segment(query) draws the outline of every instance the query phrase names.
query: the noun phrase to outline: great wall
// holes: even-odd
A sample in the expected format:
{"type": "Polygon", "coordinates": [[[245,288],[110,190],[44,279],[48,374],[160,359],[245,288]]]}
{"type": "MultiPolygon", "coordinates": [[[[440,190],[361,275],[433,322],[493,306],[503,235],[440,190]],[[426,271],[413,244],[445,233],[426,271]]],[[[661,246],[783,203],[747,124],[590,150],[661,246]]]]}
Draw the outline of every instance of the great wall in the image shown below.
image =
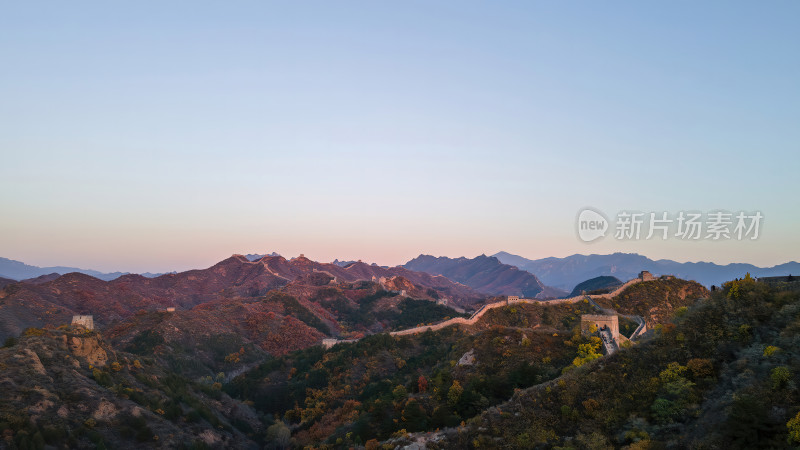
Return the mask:
{"type": "MultiPolygon", "coordinates": [[[[493,309],[520,303],[547,305],[553,305],[575,303],[586,300],[597,309],[608,315],[618,315],[636,321],[639,325],[630,338],[630,341],[640,336],[647,331],[646,323],[642,317],[630,315],[621,315],[614,311],[600,307],[594,300],[599,299],[610,299],[616,296],[633,284],[656,280],[650,273],[643,271],[639,277],[629,280],[611,292],[603,294],[595,294],[591,295],[585,294],[562,299],[545,300],[522,298],[511,296],[504,300],[484,305],[476,311],[468,318],[459,317],[446,320],[435,324],[425,325],[388,333],[393,336],[402,336],[423,333],[427,331],[436,331],[454,325],[474,325],[484,314],[493,309]]],[[[325,348],[330,348],[335,344],[356,342],[357,339],[338,340],[334,339],[323,339],[322,344],[325,348]]]]}

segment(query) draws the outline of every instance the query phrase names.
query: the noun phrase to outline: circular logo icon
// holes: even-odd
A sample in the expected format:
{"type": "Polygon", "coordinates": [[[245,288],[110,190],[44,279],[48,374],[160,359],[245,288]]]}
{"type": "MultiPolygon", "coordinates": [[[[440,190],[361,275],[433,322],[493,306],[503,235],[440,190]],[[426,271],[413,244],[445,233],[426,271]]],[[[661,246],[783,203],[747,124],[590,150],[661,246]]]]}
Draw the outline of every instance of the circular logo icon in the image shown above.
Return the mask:
{"type": "Polygon", "coordinates": [[[580,239],[585,242],[590,242],[598,239],[604,237],[609,227],[609,221],[603,214],[598,211],[591,208],[585,208],[579,212],[577,219],[577,232],[580,239]]]}

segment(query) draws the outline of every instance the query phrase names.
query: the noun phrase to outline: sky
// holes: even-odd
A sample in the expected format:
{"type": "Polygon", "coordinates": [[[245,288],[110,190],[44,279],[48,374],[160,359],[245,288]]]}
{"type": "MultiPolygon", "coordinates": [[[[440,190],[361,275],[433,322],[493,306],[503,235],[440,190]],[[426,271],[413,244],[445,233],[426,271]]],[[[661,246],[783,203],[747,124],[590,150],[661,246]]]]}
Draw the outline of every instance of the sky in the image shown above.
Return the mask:
{"type": "Polygon", "coordinates": [[[0,4],[0,256],[38,265],[67,265],[109,271],[164,271],[206,267],[234,253],[302,254],[319,261],[360,259],[387,265],[401,264],[421,253],[452,257],[509,252],[531,258],[622,251],[681,261],[746,262],[767,266],[798,259],[800,168],[800,3],[795,1],[553,2],[350,2],[51,2],[25,1],[0,4]],[[576,237],[576,214],[587,206],[614,217],[619,211],[758,211],[764,216],[758,240],[618,240],[608,237],[587,244],[576,237]]]}

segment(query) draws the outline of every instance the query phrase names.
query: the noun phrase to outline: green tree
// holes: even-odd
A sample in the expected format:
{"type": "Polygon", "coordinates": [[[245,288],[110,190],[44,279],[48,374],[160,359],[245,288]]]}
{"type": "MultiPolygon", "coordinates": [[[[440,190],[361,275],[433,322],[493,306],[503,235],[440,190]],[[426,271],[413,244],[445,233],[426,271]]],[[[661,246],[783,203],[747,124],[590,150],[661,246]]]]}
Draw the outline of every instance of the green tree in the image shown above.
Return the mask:
{"type": "Polygon", "coordinates": [[[687,361],[687,368],[691,373],[695,380],[713,376],[714,374],[713,362],[709,359],[694,358],[687,361]]]}
{"type": "Polygon", "coordinates": [[[791,378],[791,373],[788,367],[784,366],[780,366],[772,369],[770,376],[772,383],[772,389],[779,389],[785,387],[791,378]]]}
{"type": "Polygon", "coordinates": [[[392,394],[395,400],[398,401],[404,399],[408,394],[408,393],[406,389],[403,385],[398,385],[393,389],[392,394]]]}
{"type": "Polygon", "coordinates": [[[289,428],[282,422],[278,422],[267,428],[266,437],[272,448],[279,449],[284,449],[288,448],[291,435],[289,428]]]}
{"type": "Polygon", "coordinates": [[[682,406],[676,402],[665,398],[658,398],[652,403],[651,409],[654,419],[661,423],[669,423],[678,417],[679,417],[683,410],[682,406]]]}
{"type": "Polygon", "coordinates": [[[579,367],[602,356],[599,352],[600,345],[600,339],[595,336],[593,336],[588,343],[578,344],[578,354],[572,364],[579,367]]]}
{"type": "Polygon", "coordinates": [[[454,380],[452,385],[449,389],[447,394],[448,402],[451,406],[455,406],[457,404],[463,393],[463,388],[458,381],[459,380],[454,380]]]}
{"type": "Polygon", "coordinates": [[[789,434],[787,439],[790,444],[800,444],[800,411],[793,418],[788,421],[786,425],[788,429],[789,434]]]}
{"type": "Polygon", "coordinates": [[[613,449],[613,447],[605,436],[597,432],[593,432],[588,434],[579,433],[575,439],[581,448],[589,450],[600,450],[613,449]]]}
{"type": "Polygon", "coordinates": [[[424,410],[421,406],[415,399],[411,399],[407,403],[402,412],[402,419],[405,424],[404,428],[411,432],[418,431],[423,431],[426,429],[428,418],[424,410]]]}
{"type": "Polygon", "coordinates": [[[660,372],[659,377],[662,383],[667,383],[678,380],[686,372],[687,368],[684,366],[682,366],[676,362],[670,362],[665,369],[660,372]]]}

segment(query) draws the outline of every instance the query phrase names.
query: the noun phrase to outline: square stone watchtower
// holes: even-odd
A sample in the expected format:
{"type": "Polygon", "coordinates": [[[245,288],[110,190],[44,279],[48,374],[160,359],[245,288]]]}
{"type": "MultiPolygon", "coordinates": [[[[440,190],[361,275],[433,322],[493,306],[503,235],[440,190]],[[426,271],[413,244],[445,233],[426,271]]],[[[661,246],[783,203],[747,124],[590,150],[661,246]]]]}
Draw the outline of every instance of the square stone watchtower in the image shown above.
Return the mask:
{"type": "Polygon", "coordinates": [[[594,325],[599,330],[603,328],[604,326],[608,328],[611,333],[613,339],[619,339],[619,334],[618,315],[581,315],[581,332],[585,335],[591,335],[591,326],[594,325]]]}
{"type": "Polygon", "coordinates": [[[94,328],[93,315],[77,315],[72,317],[72,326],[81,326],[89,330],[93,330],[94,328]]]}

